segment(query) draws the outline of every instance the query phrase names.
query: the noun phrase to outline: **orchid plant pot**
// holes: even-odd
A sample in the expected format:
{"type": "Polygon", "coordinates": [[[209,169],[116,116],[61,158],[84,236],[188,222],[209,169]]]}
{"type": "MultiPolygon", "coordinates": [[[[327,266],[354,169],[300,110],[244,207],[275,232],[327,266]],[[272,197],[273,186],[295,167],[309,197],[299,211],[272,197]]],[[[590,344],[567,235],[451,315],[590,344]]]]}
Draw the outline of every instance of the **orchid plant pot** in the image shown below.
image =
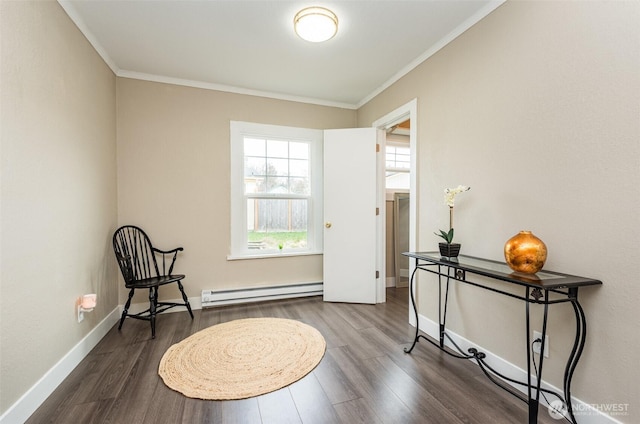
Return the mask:
{"type": "Polygon", "coordinates": [[[460,251],[461,245],[462,244],[456,243],[447,243],[441,242],[443,243],[439,243],[439,248],[440,254],[444,257],[450,258],[454,258],[458,257],[460,251]]]}

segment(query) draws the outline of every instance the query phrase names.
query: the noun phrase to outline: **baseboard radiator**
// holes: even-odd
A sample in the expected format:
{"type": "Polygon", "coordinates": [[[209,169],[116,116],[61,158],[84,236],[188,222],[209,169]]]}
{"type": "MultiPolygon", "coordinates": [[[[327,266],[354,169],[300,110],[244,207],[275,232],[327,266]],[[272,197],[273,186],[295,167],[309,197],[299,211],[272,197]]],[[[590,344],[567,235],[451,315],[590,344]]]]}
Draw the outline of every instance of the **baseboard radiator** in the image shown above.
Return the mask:
{"type": "Polygon", "coordinates": [[[218,290],[202,290],[202,308],[245,303],[279,299],[314,296],[323,295],[323,282],[316,282],[314,283],[302,283],[290,285],[272,286],[218,290]]]}

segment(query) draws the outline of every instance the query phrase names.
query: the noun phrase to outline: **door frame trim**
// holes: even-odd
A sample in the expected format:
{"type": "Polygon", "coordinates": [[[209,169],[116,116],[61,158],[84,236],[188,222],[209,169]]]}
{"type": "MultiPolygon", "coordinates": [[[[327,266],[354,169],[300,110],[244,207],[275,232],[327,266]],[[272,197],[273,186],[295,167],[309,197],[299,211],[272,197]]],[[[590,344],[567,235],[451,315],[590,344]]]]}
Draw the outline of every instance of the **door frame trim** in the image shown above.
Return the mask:
{"type": "MultiPolygon", "coordinates": [[[[373,122],[372,126],[379,129],[385,130],[407,119],[411,121],[409,138],[410,150],[410,214],[409,247],[410,251],[416,251],[417,239],[416,235],[417,225],[417,177],[418,173],[417,162],[417,130],[418,126],[417,107],[417,98],[414,99],[390,112],[373,122]]],[[[379,278],[377,286],[377,302],[382,303],[386,301],[386,287],[385,278],[379,278]]],[[[415,326],[415,314],[413,306],[410,302],[409,307],[409,322],[415,326]]],[[[384,258],[384,250],[385,246],[382,242],[384,235],[383,233],[377,250],[382,252],[382,258],[384,258]]],[[[415,265],[415,260],[410,260],[409,275],[412,275],[415,265]]],[[[384,199],[385,189],[384,184],[380,184],[379,190],[384,199]]],[[[384,169],[384,155],[379,155],[378,160],[383,162],[382,168],[384,169]]]]}

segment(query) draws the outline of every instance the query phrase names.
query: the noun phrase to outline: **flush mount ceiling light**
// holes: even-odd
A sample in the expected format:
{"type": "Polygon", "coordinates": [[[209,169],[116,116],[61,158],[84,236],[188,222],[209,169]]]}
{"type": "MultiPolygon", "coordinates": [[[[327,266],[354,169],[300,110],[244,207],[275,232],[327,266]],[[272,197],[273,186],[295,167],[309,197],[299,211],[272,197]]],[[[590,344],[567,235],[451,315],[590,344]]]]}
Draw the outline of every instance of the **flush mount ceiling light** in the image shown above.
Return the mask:
{"type": "Polygon", "coordinates": [[[294,29],[297,35],[306,41],[315,42],[321,42],[326,41],[334,37],[337,32],[338,26],[338,21],[337,17],[332,11],[322,7],[308,7],[298,12],[294,19],[294,29]]]}

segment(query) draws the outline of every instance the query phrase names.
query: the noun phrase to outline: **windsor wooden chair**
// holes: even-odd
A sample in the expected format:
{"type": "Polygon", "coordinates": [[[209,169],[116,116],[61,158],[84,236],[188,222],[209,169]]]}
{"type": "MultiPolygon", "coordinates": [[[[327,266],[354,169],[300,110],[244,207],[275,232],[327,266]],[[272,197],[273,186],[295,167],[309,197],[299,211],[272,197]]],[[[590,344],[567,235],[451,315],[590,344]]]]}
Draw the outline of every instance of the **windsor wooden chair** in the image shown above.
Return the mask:
{"type": "Polygon", "coordinates": [[[150,321],[152,334],[152,338],[155,338],[155,331],[156,315],[176,306],[185,306],[193,320],[194,316],[182,283],[185,275],[172,273],[178,252],[184,251],[182,247],[178,247],[171,250],[165,251],[155,248],[147,235],[141,228],[131,225],[126,225],[117,229],[113,236],[113,246],[116,258],[124,279],[125,287],[130,289],[128,297],[121,316],[118,329],[121,329],[126,317],[150,321]],[[179,289],[183,299],[184,303],[168,302],[158,302],[158,287],[171,283],[177,283],[179,289]],[[129,314],[129,308],[136,289],[149,289],[149,309],[135,314],[129,314]]]}

